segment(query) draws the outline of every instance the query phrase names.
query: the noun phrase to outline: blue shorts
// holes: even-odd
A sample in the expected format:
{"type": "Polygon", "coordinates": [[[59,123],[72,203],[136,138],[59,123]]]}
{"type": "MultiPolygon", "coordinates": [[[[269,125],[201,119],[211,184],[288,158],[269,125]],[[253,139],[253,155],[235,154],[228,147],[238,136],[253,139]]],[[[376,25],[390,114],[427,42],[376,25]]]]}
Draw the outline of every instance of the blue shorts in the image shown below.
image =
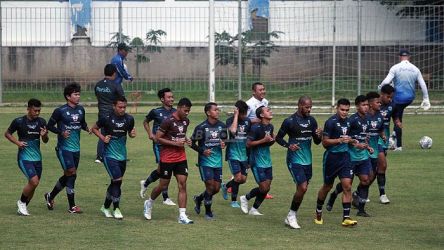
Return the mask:
{"type": "Polygon", "coordinates": [[[78,166],[80,157],[80,152],[73,152],[65,150],[59,149],[60,148],[55,148],[56,154],[63,169],[66,170],[70,169],[75,167],[77,170],[78,166]]]}
{"type": "Polygon", "coordinates": [[[377,168],[378,158],[370,158],[371,164],[371,168],[374,174],[375,173],[377,172],[377,168]]]}
{"type": "Polygon", "coordinates": [[[258,184],[267,180],[273,180],[272,167],[265,168],[257,167],[252,167],[252,171],[256,181],[258,184]]]}
{"type": "Polygon", "coordinates": [[[228,159],[228,164],[230,168],[232,174],[235,175],[240,172],[242,175],[247,176],[248,172],[248,170],[247,165],[248,167],[248,163],[247,161],[229,160],[228,159]]]}
{"type": "Polygon", "coordinates": [[[323,168],[324,184],[329,185],[333,184],[336,177],[342,178],[346,178],[353,179],[353,170],[351,164],[350,157],[348,152],[341,152],[335,153],[326,151],[324,154],[323,163],[323,168]]]}
{"type": "Polygon", "coordinates": [[[293,178],[294,183],[298,184],[299,185],[305,182],[309,182],[312,177],[312,165],[303,165],[295,163],[291,163],[289,164],[288,165],[288,169],[293,178]]]}
{"type": "Polygon", "coordinates": [[[122,161],[116,160],[112,158],[108,157],[104,157],[103,159],[104,165],[111,179],[115,180],[120,178],[123,177],[126,170],[126,160],[122,161]]]}
{"type": "Polygon", "coordinates": [[[202,166],[199,167],[199,168],[201,179],[201,180],[205,182],[211,180],[217,181],[218,182],[222,182],[222,167],[217,168],[202,166]]]}
{"type": "Polygon", "coordinates": [[[159,144],[155,143],[153,143],[153,152],[155,156],[156,163],[158,164],[160,161],[160,148],[161,146],[159,144]]]}
{"type": "Polygon", "coordinates": [[[42,162],[40,161],[32,161],[22,160],[18,160],[18,165],[20,169],[27,178],[29,180],[35,176],[38,176],[39,180],[40,179],[42,172],[42,162]]]}
{"type": "Polygon", "coordinates": [[[371,160],[369,159],[365,159],[367,160],[356,161],[352,161],[351,163],[353,170],[356,175],[369,175],[371,171],[372,167],[371,160]]]}

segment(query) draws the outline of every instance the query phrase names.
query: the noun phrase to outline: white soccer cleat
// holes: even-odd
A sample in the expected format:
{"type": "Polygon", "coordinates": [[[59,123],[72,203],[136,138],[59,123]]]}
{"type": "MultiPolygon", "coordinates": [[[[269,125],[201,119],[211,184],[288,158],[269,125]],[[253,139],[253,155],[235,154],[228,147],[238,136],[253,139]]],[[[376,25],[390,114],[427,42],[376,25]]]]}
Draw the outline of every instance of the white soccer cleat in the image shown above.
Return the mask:
{"type": "Polygon", "coordinates": [[[250,215],[257,216],[262,216],[263,214],[258,211],[258,210],[253,207],[249,210],[248,214],[250,215]]]}
{"type": "Polygon", "coordinates": [[[100,209],[103,214],[104,214],[106,218],[112,218],[113,216],[110,210],[111,209],[107,209],[102,205],[101,209],[100,209]]]}
{"type": "Polygon", "coordinates": [[[380,196],[380,201],[382,204],[386,204],[390,203],[390,201],[386,195],[385,194],[380,196]]]}
{"type": "Polygon", "coordinates": [[[165,205],[172,206],[176,206],[176,202],[175,204],[170,198],[168,198],[164,200],[163,203],[165,205]]]}
{"type": "Polygon", "coordinates": [[[113,213],[113,215],[115,219],[119,219],[119,220],[123,219],[123,216],[119,208],[116,208],[113,213]]]}
{"type": "Polygon", "coordinates": [[[145,192],[146,194],[147,187],[144,186],[145,180],[141,180],[140,183],[140,197],[143,199],[145,196],[145,192]]]}
{"type": "Polygon", "coordinates": [[[144,215],[145,219],[150,220],[151,220],[152,206],[153,204],[148,200],[147,199],[144,203],[144,215]]]}
{"type": "Polygon", "coordinates": [[[19,200],[17,201],[17,205],[18,209],[17,212],[19,215],[28,216],[30,215],[27,209],[26,203],[24,203],[19,200]]]}
{"type": "Polygon", "coordinates": [[[402,151],[402,147],[396,147],[396,149],[395,147],[393,151],[403,152],[402,151]]]}
{"type": "Polygon", "coordinates": [[[370,199],[368,197],[365,202],[368,203],[370,202],[370,199]]]}
{"type": "Polygon", "coordinates": [[[183,216],[179,216],[178,221],[179,224],[192,224],[194,223],[193,220],[189,219],[186,215],[181,215],[183,216]]]}
{"type": "Polygon", "coordinates": [[[248,201],[245,196],[241,196],[240,199],[242,213],[243,212],[246,214],[248,214],[248,201]]]}
{"type": "Polygon", "coordinates": [[[301,228],[297,222],[297,220],[296,216],[292,216],[288,215],[285,220],[285,224],[294,229],[299,229],[301,228]]]}

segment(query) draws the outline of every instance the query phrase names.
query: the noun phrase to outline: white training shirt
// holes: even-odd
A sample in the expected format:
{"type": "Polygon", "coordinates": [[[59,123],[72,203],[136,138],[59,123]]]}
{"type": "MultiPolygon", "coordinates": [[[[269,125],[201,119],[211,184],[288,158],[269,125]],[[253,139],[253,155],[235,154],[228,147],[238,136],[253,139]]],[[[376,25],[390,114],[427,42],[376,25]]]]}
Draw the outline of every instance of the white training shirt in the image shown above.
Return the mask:
{"type": "Polygon", "coordinates": [[[386,77],[382,82],[379,87],[381,87],[384,85],[389,84],[393,81],[395,92],[393,100],[397,104],[404,104],[412,102],[415,98],[415,94],[416,82],[418,82],[421,88],[423,95],[423,99],[429,99],[428,94],[427,87],[420,71],[418,68],[407,60],[404,60],[391,67],[390,71],[386,77]]]}
{"type": "Polygon", "coordinates": [[[256,118],[257,118],[256,113],[256,109],[261,106],[265,106],[268,107],[268,100],[264,98],[260,101],[253,96],[245,103],[247,104],[249,108],[248,109],[247,116],[250,120],[256,118]]]}

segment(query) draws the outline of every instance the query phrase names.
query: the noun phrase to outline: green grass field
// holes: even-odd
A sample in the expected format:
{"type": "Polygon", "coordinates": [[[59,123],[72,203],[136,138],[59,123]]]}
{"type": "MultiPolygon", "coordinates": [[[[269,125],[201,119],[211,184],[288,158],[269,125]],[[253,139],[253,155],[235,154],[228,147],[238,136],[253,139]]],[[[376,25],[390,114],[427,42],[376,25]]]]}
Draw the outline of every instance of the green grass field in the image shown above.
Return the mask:
{"type": "MultiPolygon", "coordinates": [[[[139,108],[140,113],[135,115],[138,135],[135,139],[128,139],[129,162],[123,185],[121,208],[125,218],[121,221],[104,218],[100,211],[109,178],[103,166],[94,163],[97,137],[83,133],[82,138],[81,160],[76,185],[76,202],[83,210],[84,214],[68,214],[66,196],[63,190],[56,199],[55,211],[47,211],[42,194],[51,190],[62,171],[54,153],[56,137],[50,133],[50,143],[42,146],[44,170],[41,182],[29,207],[31,216],[23,217],[16,214],[16,202],[26,181],[16,162],[16,147],[3,138],[0,144],[1,173],[0,178],[1,201],[0,206],[0,249],[18,248],[23,249],[47,248],[86,249],[159,249],[336,249],[443,249],[444,245],[444,202],[443,187],[444,135],[440,129],[444,120],[444,116],[429,115],[404,117],[404,152],[390,152],[388,159],[387,194],[391,201],[389,205],[379,205],[376,185],[371,188],[370,195],[371,202],[366,206],[372,218],[358,218],[358,226],[351,228],[340,227],[342,211],[339,201],[331,212],[324,211],[324,225],[314,225],[313,220],[317,192],[322,182],[321,158],[323,151],[322,146],[314,146],[314,175],[298,214],[301,230],[291,230],[284,226],[283,220],[287,214],[295,188],[285,164],[285,149],[276,144],[272,148],[274,176],[271,192],[274,196],[274,200],[265,200],[261,208],[265,216],[253,217],[245,215],[238,209],[233,209],[219,194],[215,196],[213,208],[218,220],[209,222],[194,213],[192,196],[202,191],[204,186],[194,165],[198,156],[194,151],[187,149],[190,172],[188,183],[188,215],[195,221],[195,225],[179,225],[176,220],[178,213],[177,208],[164,206],[158,199],[153,210],[153,219],[147,222],[143,216],[143,200],[139,198],[139,183],[155,166],[151,146],[142,127],[143,113],[147,108],[139,108]],[[421,150],[416,143],[423,134],[432,137],[435,142],[431,150],[421,150]]],[[[25,110],[2,108],[0,112],[2,117],[0,123],[1,132],[5,131],[12,119],[23,114],[25,110]]],[[[201,106],[192,109],[190,130],[204,119],[201,106]]],[[[250,173],[248,182],[240,187],[240,193],[244,194],[257,184],[250,173]]],[[[177,202],[177,184],[172,182],[170,192],[172,199],[177,202]]],[[[96,117],[96,110],[91,108],[86,120],[92,125],[96,117]]],[[[276,115],[273,121],[276,131],[285,117],[276,115]]],[[[48,118],[53,108],[44,107],[42,117],[48,118]]],[[[229,168],[224,165],[224,176],[226,180],[230,177],[229,168]]],[[[315,116],[322,125],[327,116],[315,116]]],[[[222,115],[222,121],[227,117],[222,115]]]]}

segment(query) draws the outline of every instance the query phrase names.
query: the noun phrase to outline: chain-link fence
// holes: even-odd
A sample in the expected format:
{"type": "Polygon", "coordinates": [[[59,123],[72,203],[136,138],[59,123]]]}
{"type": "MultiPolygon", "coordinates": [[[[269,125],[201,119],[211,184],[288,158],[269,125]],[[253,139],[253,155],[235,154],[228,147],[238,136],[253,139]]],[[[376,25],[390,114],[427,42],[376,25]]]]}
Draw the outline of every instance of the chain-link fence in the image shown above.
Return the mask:
{"type": "Polygon", "coordinates": [[[218,102],[233,103],[241,94],[244,99],[249,97],[251,82],[263,81],[267,88],[267,97],[273,102],[293,103],[298,96],[305,94],[328,104],[339,97],[353,98],[357,93],[372,90],[383,80],[390,67],[400,59],[397,55],[400,48],[407,48],[412,54],[411,62],[420,68],[429,87],[432,102],[444,101],[444,7],[440,5],[405,5],[392,1],[273,1],[269,2],[268,17],[253,9],[250,2],[244,1],[239,8],[237,1],[217,1],[214,5],[214,16],[210,16],[209,1],[174,1],[124,2],[119,6],[118,1],[90,1],[87,15],[76,12],[77,5],[69,2],[9,2],[4,0],[1,4],[1,79],[4,102],[22,102],[32,96],[48,101],[60,101],[63,85],[74,80],[83,86],[83,101],[96,101],[92,91],[95,82],[101,79],[104,66],[116,52],[115,46],[118,41],[123,41],[134,47],[127,58],[126,64],[136,80],[123,84],[128,95],[141,96],[142,101],[156,101],[156,91],[163,87],[171,87],[178,96],[188,96],[194,100],[203,102],[208,99],[209,77],[212,71],[209,67],[209,29],[210,19],[214,20],[215,97],[218,102]]]}

